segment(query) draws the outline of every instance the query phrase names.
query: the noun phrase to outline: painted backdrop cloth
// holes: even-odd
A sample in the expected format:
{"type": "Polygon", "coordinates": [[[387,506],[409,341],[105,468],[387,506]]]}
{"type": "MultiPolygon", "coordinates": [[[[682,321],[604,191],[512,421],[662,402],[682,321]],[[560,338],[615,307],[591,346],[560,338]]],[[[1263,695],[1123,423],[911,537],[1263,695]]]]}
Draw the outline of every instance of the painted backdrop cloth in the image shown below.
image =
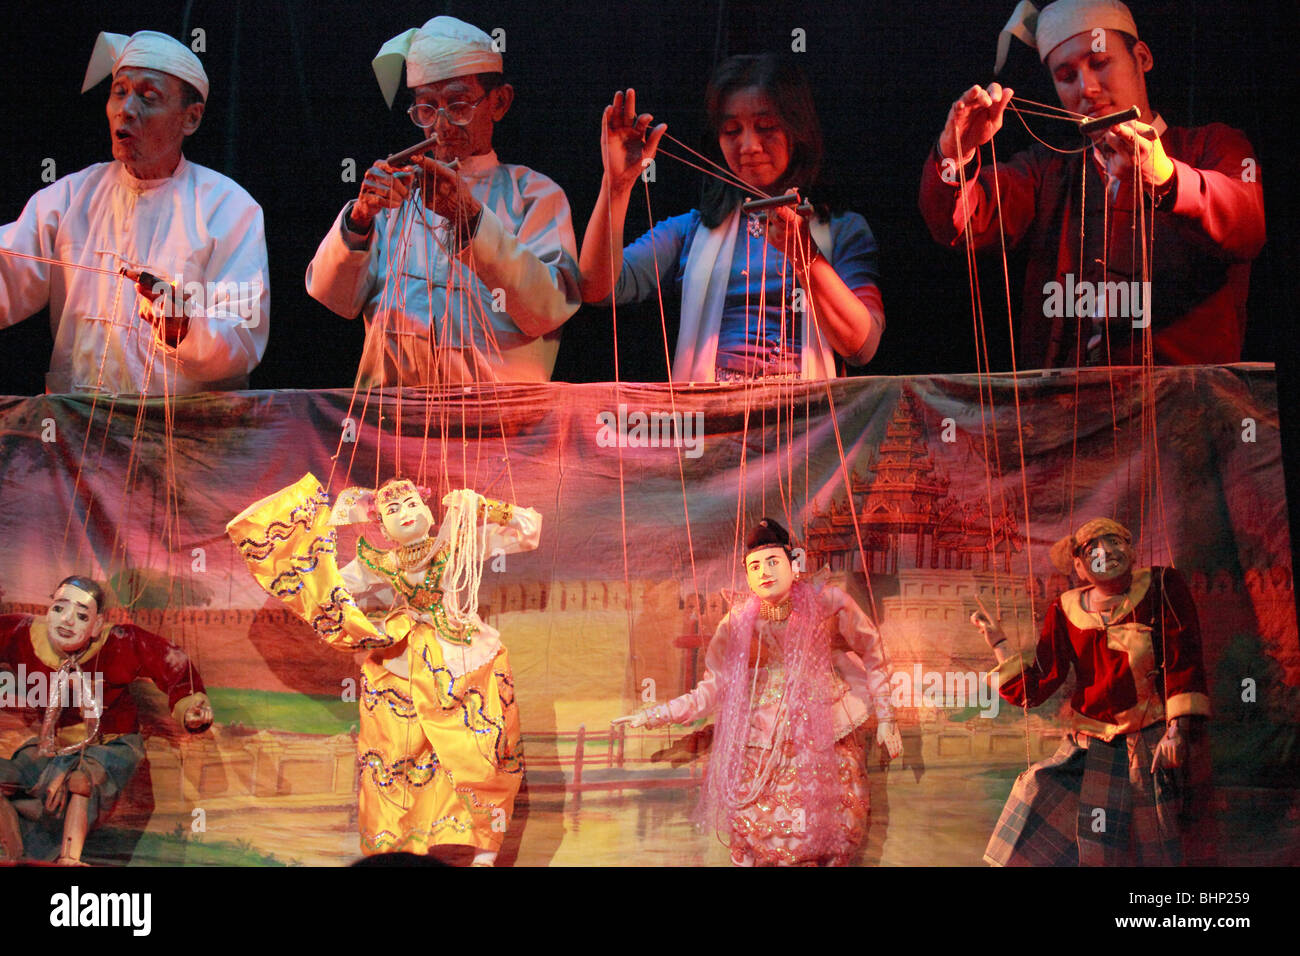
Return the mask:
{"type": "MultiPolygon", "coordinates": [[[[359,558],[340,573],[335,562],[335,535],[329,524],[328,499],[315,478],[309,474],[294,485],[259,502],[231,522],[229,532],[259,583],[310,624],[322,640],[345,651],[370,650],[362,669],[357,760],[361,775],[358,818],[362,849],[367,854],[398,851],[422,853],[437,844],[468,844],[483,850],[500,850],[523,774],[518,715],[508,655],[496,630],[476,619],[463,634],[448,627],[441,603],[446,550],[435,554],[424,582],[412,588],[388,554],[363,544],[359,558]],[[368,618],[343,582],[351,582],[375,619],[368,618]]],[[[541,523],[535,512],[517,507],[506,528],[496,528],[488,541],[493,548],[517,550],[536,545],[541,523]]]]}
{"type": "Polygon", "coordinates": [[[458,171],[484,209],[474,238],[452,256],[447,253],[447,221],[414,199],[395,210],[385,210],[376,217],[370,235],[357,235],[346,228],[347,205],[322,240],[306,274],[307,292],[343,318],[365,317],[367,336],[357,384],[417,386],[459,381],[549,381],[555,363],[561,326],[580,306],[575,243],[567,197],[551,179],[526,167],[499,163],[494,151],[465,159],[458,171]]]}
{"type": "Polygon", "coordinates": [[[0,256],[0,327],[19,322],[48,305],[55,344],[45,385],[48,393],[89,392],[120,394],[179,395],[244,388],[266,349],[269,329],[269,279],[262,209],[234,180],[182,158],[170,178],[138,181],[117,161],[97,164],[62,178],[33,195],[17,221],[0,228],[0,248],[117,272],[123,265],[143,269],[160,278],[201,291],[187,334],[175,349],[167,346],[138,312],[143,299],[126,278],[0,256]]]}
{"type": "MultiPolygon", "coordinates": [[[[1151,264],[1151,321],[1156,364],[1208,364],[1240,361],[1251,263],[1265,243],[1263,188],[1253,173],[1256,154],[1244,134],[1220,123],[1201,128],[1164,128],[1160,139],[1176,170],[1176,191],[1166,208],[1153,213],[1148,200],[1144,223],[1155,232],[1151,264]]],[[[1141,281],[1142,256],[1134,241],[1134,206],[1131,187],[1121,191],[1119,201],[1109,209],[1109,237],[1102,224],[1107,184],[1090,153],[1064,156],[1037,145],[995,167],[1007,244],[1029,248],[1017,338],[1017,360],[1020,368],[1106,364],[1104,339],[1088,349],[1094,331],[1090,320],[1047,316],[1045,286],[1073,275],[1075,284],[1141,281]],[[1086,161],[1083,270],[1079,245],[1081,172],[1086,161]],[[1075,346],[1081,336],[1084,354],[1075,346]]],[[[994,168],[970,169],[965,205],[959,197],[959,186],[944,181],[942,161],[935,149],[925,164],[920,189],[920,209],[936,241],[959,248],[964,241],[962,228],[968,203],[976,249],[997,249],[1000,234],[993,188],[994,168]]],[[[1110,364],[1141,364],[1141,335],[1134,335],[1132,315],[1110,319],[1110,364]]]]}
{"type": "MultiPolygon", "coordinates": [[[[1052,601],[1074,586],[1053,571],[1047,553],[1088,514],[1112,515],[1134,531],[1140,566],[1177,566],[1199,610],[1216,791],[1223,795],[1224,863],[1300,863],[1294,821],[1300,666],[1274,371],[1268,366],[1158,368],[1151,378],[1160,469],[1142,455],[1143,379],[1126,369],[990,377],[997,416],[984,441],[976,376],[871,377],[823,382],[698,387],[518,384],[419,394],[288,391],[198,396],[167,409],[160,400],[107,404],[72,395],[0,400],[0,556],[1,609],[31,614],[47,605],[50,582],[74,572],[141,584],[130,615],[137,625],[173,636],[199,664],[218,716],[218,732],[185,739],[186,792],[160,769],[175,758],[162,734],[150,741],[156,808],[150,828],[167,835],[199,805],[209,808],[208,848],[243,840],[276,859],[334,866],[357,855],[356,779],[359,667],[264,591],[223,533],[229,517],[313,470],[334,492],[400,471],[442,492],[468,486],[496,498],[545,504],[546,530],[535,552],[487,557],[478,616],[506,637],[528,767],[529,815],[516,808],[500,858],[526,864],[728,863],[716,836],[691,825],[703,764],[653,758],[682,739],[671,727],[610,741],[609,719],[641,709],[648,680],[664,702],[700,684],[709,639],[729,607],[721,592],[744,588],[736,530],[787,501],[809,574],[822,569],[875,623],[891,662],[890,696],[905,743],[904,754],[872,779],[872,821],[863,859],[885,865],[978,865],[1017,774],[1058,749],[1071,697],[1067,686],[1027,714],[1000,699],[945,703],[944,675],[977,677],[993,664],[986,644],[969,622],[977,593],[1024,649],[1033,649],[1052,601]],[[681,427],[651,434],[645,417],[677,409],[681,427]],[[1020,398],[1025,472],[1012,405],[1020,398]],[[1255,699],[1243,701],[1242,676],[1253,677],[1255,699]],[[1160,489],[1159,508],[1142,492],[1160,489]]],[[[9,753],[32,735],[0,707],[0,730],[9,753]]],[[[350,561],[360,528],[340,527],[338,546],[350,561]]],[[[140,699],[141,715],[166,717],[166,701],[140,699]]]]}

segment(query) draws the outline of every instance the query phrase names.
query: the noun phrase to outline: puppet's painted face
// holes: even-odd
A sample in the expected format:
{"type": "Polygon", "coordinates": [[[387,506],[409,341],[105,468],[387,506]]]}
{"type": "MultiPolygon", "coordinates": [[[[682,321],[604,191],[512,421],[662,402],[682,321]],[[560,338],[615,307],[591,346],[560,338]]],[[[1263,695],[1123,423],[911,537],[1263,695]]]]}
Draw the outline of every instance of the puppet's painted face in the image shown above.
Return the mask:
{"type": "Polygon", "coordinates": [[[64,654],[72,654],[81,650],[94,639],[101,625],[101,616],[95,597],[72,584],[64,584],[58,588],[47,612],[47,622],[49,639],[54,648],[64,654]]]}
{"type": "Polygon", "coordinates": [[[1131,544],[1121,536],[1113,534],[1104,534],[1091,539],[1075,558],[1075,569],[1082,579],[1094,585],[1119,579],[1130,573],[1133,567],[1134,555],[1131,544]]]}
{"type": "Polygon", "coordinates": [[[745,566],[748,583],[752,592],[770,604],[776,605],[781,603],[789,596],[794,580],[794,572],[790,559],[782,547],[775,546],[752,551],[745,559],[745,566]]]}
{"type": "Polygon", "coordinates": [[[417,492],[413,490],[407,493],[388,498],[379,510],[381,522],[388,537],[399,545],[406,545],[418,542],[428,537],[433,525],[433,516],[428,506],[417,492]]]}
{"type": "Polygon", "coordinates": [[[766,189],[780,181],[785,174],[790,162],[790,139],[771,99],[758,87],[746,87],[733,92],[726,100],[719,132],[719,146],[730,170],[743,180],[760,189],[766,189]]]}
{"type": "Polygon", "coordinates": [[[1107,29],[1102,37],[1088,32],[1075,35],[1052,50],[1046,61],[1062,106],[1072,111],[1094,117],[1121,111],[1135,105],[1142,110],[1141,122],[1150,123],[1152,118],[1145,85],[1145,73],[1152,68],[1153,60],[1146,43],[1138,42],[1130,53],[1125,44],[1123,34],[1107,29]]]}

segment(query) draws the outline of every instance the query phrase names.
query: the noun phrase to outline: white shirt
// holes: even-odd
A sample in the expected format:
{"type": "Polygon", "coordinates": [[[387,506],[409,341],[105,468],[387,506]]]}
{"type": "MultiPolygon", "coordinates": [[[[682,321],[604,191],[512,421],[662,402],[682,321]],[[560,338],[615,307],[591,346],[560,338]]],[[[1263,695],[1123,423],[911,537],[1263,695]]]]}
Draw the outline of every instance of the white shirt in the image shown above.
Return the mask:
{"type": "Polygon", "coordinates": [[[580,306],[576,249],[567,197],[551,179],[526,167],[500,164],[494,151],[463,159],[458,171],[484,209],[473,240],[449,257],[447,220],[423,206],[417,194],[397,209],[380,211],[369,234],[359,235],[346,228],[347,205],[321,243],[306,273],[307,292],[314,298],[345,319],[364,315],[368,333],[357,385],[419,386],[451,381],[550,381],[559,345],[559,328],[580,306]]]}
{"type": "Polygon", "coordinates": [[[170,178],[139,181],[118,161],[93,165],[61,179],[33,195],[16,222],[0,227],[0,248],[116,271],[125,264],[186,287],[191,318],[187,335],[172,349],[139,314],[144,301],[129,279],[0,255],[0,328],[22,320],[49,305],[55,344],[45,385],[50,393],[97,391],[112,394],[178,395],[246,387],[248,373],[260,362],[269,334],[269,287],[263,217],[260,206],[233,180],[182,158],[170,178]]]}

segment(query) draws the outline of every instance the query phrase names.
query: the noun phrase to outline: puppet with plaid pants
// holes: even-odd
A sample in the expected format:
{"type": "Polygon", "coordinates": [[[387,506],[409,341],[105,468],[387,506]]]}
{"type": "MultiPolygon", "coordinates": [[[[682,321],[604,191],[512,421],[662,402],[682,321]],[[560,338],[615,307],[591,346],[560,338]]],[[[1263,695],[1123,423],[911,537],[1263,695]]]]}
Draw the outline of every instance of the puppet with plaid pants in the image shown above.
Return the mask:
{"type": "Polygon", "coordinates": [[[995,865],[1171,865],[1203,861],[1210,841],[1208,744],[1204,726],[1209,710],[1196,609],[1183,578],[1174,568],[1136,568],[1129,530],[1111,519],[1092,519],[1052,548],[1053,563],[1064,573],[1072,566],[1086,586],[1065,592],[1049,610],[1033,657],[1013,653],[1000,629],[981,612],[973,617],[1000,661],[994,672],[1002,698],[1019,706],[1037,706],[1049,698],[1074,670],[1077,685],[1070,701],[1075,723],[1055,755],[1028,768],[1017,780],[984,854],[995,865]]]}

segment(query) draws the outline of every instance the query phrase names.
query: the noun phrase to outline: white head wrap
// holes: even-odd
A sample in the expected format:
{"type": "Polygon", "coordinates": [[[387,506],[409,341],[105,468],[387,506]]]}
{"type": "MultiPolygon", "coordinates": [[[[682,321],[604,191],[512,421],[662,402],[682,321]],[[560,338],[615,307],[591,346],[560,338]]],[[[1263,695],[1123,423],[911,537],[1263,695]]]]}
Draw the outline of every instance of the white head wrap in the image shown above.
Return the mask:
{"type": "Polygon", "coordinates": [[[1000,72],[1005,62],[1012,35],[1036,50],[1044,63],[1051,51],[1073,36],[1100,28],[1119,31],[1138,37],[1136,24],[1127,6],[1119,0],[1055,0],[1040,11],[1027,0],[1020,0],[999,37],[995,73],[1000,72]]]}
{"type": "Polygon", "coordinates": [[[209,81],[201,62],[189,48],[174,38],[154,31],[140,31],[131,36],[102,32],[98,36],[83,82],[82,93],[125,67],[136,67],[156,70],[178,78],[192,85],[206,102],[209,92],[209,81]]]}
{"type": "Polygon", "coordinates": [[[387,104],[391,106],[396,92],[403,62],[407,71],[407,86],[412,88],[455,77],[485,73],[501,73],[503,68],[502,56],[494,47],[492,38],[476,27],[450,16],[439,16],[428,21],[420,28],[407,30],[387,41],[371,63],[387,104]]]}

